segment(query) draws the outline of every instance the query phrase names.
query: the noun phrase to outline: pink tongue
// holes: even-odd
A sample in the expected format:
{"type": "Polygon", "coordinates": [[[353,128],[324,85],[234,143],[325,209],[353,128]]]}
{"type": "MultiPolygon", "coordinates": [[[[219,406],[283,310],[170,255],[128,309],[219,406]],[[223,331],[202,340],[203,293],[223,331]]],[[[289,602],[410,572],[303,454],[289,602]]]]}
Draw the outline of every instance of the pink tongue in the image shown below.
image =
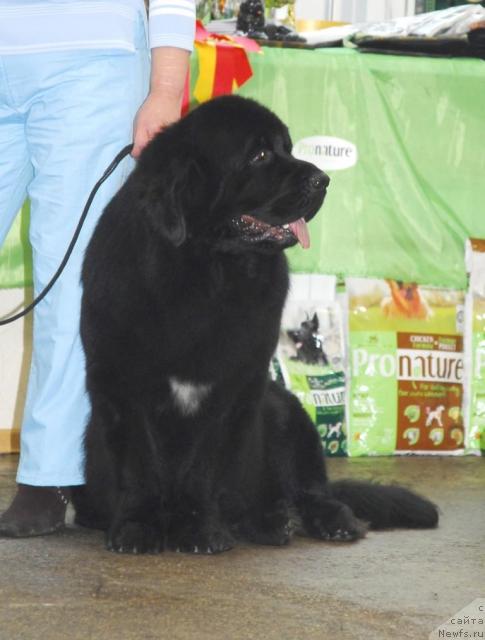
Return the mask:
{"type": "Polygon", "coordinates": [[[289,227],[298,240],[301,245],[304,249],[308,249],[310,246],[310,238],[307,225],[304,219],[305,218],[301,218],[295,222],[289,224],[289,227]]]}

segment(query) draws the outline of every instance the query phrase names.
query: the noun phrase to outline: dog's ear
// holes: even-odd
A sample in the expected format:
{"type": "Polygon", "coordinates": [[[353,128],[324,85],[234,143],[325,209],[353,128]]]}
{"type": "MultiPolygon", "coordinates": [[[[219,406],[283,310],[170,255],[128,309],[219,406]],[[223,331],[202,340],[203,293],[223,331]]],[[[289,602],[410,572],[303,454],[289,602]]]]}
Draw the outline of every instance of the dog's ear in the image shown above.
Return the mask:
{"type": "MultiPolygon", "coordinates": [[[[183,148],[163,149],[163,154],[160,144],[154,143],[141,156],[137,172],[137,189],[139,196],[139,204],[141,211],[146,217],[152,227],[172,244],[177,247],[183,244],[187,236],[187,218],[193,206],[195,194],[199,191],[202,181],[202,174],[198,166],[197,160],[183,148]]],[[[162,133],[159,141],[164,141],[162,133]]]]}
{"type": "Polygon", "coordinates": [[[183,200],[184,194],[183,182],[177,173],[169,171],[165,168],[160,175],[147,183],[140,202],[140,207],[147,217],[150,225],[176,247],[180,246],[186,240],[186,227],[185,212],[183,200]]]}
{"type": "Polygon", "coordinates": [[[319,322],[318,317],[316,311],[313,316],[311,321],[312,325],[313,331],[317,331],[319,327],[319,322]]]}

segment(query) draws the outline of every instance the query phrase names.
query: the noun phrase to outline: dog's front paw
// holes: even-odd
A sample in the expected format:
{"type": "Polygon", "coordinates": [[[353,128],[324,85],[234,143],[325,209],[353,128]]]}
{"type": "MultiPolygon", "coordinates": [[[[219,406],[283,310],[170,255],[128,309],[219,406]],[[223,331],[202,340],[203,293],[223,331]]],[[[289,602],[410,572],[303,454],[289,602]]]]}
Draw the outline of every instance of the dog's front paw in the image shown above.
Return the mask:
{"type": "Polygon", "coordinates": [[[229,550],[233,547],[234,542],[231,536],[225,532],[221,531],[216,531],[195,533],[182,531],[177,534],[173,534],[169,536],[168,547],[172,550],[178,552],[202,554],[214,554],[229,550]]]}
{"type": "Polygon", "coordinates": [[[107,541],[106,545],[108,550],[123,553],[129,553],[138,554],[149,553],[153,554],[160,553],[163,549],[163,539],[160,531],[156,526],[140,522],[128,521],[121,524],[117,529],[108,531],[107,541]]]}

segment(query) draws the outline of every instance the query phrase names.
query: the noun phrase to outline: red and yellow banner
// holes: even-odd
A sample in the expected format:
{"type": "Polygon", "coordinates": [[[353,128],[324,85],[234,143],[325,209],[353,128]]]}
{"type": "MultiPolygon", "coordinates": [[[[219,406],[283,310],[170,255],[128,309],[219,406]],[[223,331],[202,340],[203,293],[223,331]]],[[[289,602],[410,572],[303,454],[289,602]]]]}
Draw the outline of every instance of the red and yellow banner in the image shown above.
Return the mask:
{"type": "MultiPolygon", "coordinates": [[[[247,52],[261,52],[260,46],[251,39],[239,36],[228,36],[209,33],[199,20],[196,27],[195,48],[198,57],[199,71],[193,91],[193,98],[200,103],[220,95],[229,94],[249,80],[253,74],[247,52]]],[[[188,78],[184,99],[183,113],[189,109],[190,101],[190,78],[188,78]]]]}

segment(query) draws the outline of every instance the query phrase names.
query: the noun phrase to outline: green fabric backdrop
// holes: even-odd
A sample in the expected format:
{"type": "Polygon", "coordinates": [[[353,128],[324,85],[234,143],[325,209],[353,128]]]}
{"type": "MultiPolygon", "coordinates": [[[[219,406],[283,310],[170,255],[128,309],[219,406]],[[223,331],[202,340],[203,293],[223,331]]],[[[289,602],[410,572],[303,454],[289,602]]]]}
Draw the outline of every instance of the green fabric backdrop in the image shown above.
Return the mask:
{"type": "Polygon", "coordinates": [[[470,236],[485,238],[485,62],[477,59],[454,59],[364,54],[346,49],[322,49],[313,51],[282,49],[264,49],[264,56],[252,55],[254,78],[240,91],[243,95],[256,97],[269,106],[290,125],[293,142],[314,135],[334,136],[351,142],[357,146],[358,161],[352,168],[328,172],[332,179],[327,199],[320,215],[312,224],[312,250],[307,252],[298,249],[291,252],[291,264],[294,271],[331,274],[385,277],[460,288],[465,286],[464,239],[470,236]]]}
{"type": "Polygon", "coordinates": [[[22,210],[17,217],[3,245],[0,250],[0,289],[5,288],[12,288],[32,285],[32,258],[30,246],[28,240],[29,206],[28,202],[23,205],[22,210]]]}
{"type": "MultiPolygon", "coordinates": [[[[289,252],[292,271],[343,275],[387,277],[426,284],[463,288],[466,283],[464,264],[464,241],[468,236],[485,237],[485,62],[475,59],[454,59],[363,54],[349,49],[304,50],[265,48],[263,54],[250,54],[255,76],[239,91],[243,95],[255,98],[273,109],[289,126],[294,143],[313,136],[334,137],[355,145],[357,162],[349,168],[328,171],[332,179],[327,199],[321,213],[311,224],[312,246],[310,250],[293,249],[289,252]]],[[[17,222],[0,254],[0,287],[18,286],[30,281],[26,242],[26,218],[17,222]]]]}

